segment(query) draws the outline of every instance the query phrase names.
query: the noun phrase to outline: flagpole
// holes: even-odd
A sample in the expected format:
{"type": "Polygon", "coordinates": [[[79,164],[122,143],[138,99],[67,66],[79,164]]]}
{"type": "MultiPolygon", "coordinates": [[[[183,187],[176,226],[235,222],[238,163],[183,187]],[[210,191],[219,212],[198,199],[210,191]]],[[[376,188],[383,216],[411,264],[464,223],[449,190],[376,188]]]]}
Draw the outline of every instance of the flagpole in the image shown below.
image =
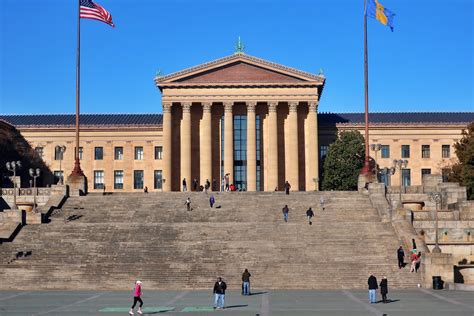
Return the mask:
{"type": "Polygon", "coordinates": [[[79,136],[80,114],[80,0],[78,0],[78,9],[77,32],[77,40],[76,63],[76,104],[75,127],[75,136],[76,144],[74,157],[75,159],[74,168],[70,176],[84,176],[83,172],[80,167],[79,150],[79,136]]]}
{"type": "Polygon", "coordinates": [[[364,166],[361,172],[363,174],[367,174],[370,172],[369,157],[369,118],[368,111],[369,107],[368,92],[368,47],[367,42],[368,44],[367,27],[367,0],[364,0],[364,64],[365,98],[365,155],[364,166]]]}

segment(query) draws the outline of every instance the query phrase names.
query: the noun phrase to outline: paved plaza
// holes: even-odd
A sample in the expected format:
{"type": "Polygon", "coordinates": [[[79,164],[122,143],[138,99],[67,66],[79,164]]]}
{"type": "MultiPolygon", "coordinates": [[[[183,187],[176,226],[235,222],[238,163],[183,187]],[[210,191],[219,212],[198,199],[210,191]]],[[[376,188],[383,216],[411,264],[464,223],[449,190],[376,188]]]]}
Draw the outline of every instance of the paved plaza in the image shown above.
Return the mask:
{"type": "MultiPolygon", "coordinates": [[[[143,297],[145,303],[144,308],[144,315],[207,315],[211,314],[264,316],[273,315],[293,315],[297,316],[310,315],[329,315],[333,316],[346,315],[418,315],[447,315],[451,316],[462,315],[474,315],[474,293],[458,291],[436,291],[423,289],[390,291],[389,297],[393,302],[386,304],[380,303],[368,305],[367,292],[360,290],[336,291],[320,290],[264,291],[256,290],[250,297],[242,297],[238,291],[229,291],[226,296],[226,309],[222,311],[213,311],[212,306],[212,298],[211,291],[149,291],[145,289],[143,297]]],[[[128,310],[131,303],[131,292],[86,291],[42,291],[38,292],[2,291],[0,295],[0,315],[120,315],[128,315],[128,310]]]]}

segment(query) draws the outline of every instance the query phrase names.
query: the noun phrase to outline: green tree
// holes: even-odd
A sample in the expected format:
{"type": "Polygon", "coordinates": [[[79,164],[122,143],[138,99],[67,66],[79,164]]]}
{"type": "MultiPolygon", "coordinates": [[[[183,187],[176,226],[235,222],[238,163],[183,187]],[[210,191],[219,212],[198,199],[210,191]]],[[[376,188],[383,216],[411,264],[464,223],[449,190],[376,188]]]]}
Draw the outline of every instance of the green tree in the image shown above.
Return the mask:
{"type": "Polygon", "coordinates": [[[324,169],[322,186],[324,190],[357,190],[358,175],[364,164],[365,152],[365,148],[364,137],[357,131],[342,131],[339,135],[337,140],[329,147],[327,155],[324,161],[324,169]]]}
{"type": "Polygon", "coordinates": [[[456,155],[459,161],[452,166],[450,175],[449,180],[454,182],[458,182],[467,188],[467,193],[468,199],[474,199],[474,122],[472,122],[468,125],[467,129],[462,131],[462,136],[461,140],[457,142],[454,146],[456,155]]]}

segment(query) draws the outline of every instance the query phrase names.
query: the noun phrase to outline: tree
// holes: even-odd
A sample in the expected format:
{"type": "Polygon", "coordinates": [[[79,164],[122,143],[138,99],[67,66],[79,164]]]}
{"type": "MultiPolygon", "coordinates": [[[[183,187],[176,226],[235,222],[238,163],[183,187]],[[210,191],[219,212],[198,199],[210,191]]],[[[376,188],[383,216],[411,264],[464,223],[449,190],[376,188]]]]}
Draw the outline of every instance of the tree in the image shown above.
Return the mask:
{"type": "Polygon", "coordinates": [[[324,161],[324,169],[322,186],[324,190],[357,190],[358,176],[364,164],[365,150],[364,137],[357,131],[342,131],[339,135],[337,140],[329,147],[327,155],[324,161]]]}
{"type": "Polygon", "coordinates": [[[468,125],[467,130],[462,130],[462,138],[454,145],[455,151],[458,161],[452,166],[449,178],[450,181],[460,182],[459,183],[467,188],[467,195],[468,199],[474,199],[474,122],[472,122],[468,125]]]}

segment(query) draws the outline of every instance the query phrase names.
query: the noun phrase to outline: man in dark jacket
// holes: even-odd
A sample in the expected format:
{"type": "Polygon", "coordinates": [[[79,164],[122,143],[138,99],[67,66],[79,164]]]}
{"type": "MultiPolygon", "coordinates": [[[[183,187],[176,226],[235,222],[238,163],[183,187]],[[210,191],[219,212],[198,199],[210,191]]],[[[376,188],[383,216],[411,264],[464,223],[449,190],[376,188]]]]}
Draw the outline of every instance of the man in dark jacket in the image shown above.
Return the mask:
{"type": "Polygon", "coordinates": [[[403,266],[404,268],[404,258],[405,256],[404,251],[402,247],[401,245],[397,251],[398,265],[400,270],[403,266]]]}
{"type": "Polygon", "coordinates": [[[380,290],[382,297],[382,299],[383,303],[387,303],[388,284],[388,281],[386,277],[384,275],[380,283],[380,290]]]}
{"type": "Polygon", "coordinates": [[[372,303],[370,304],[376,303],[376,290],[378,289],[378,285],[376,277],[371,273],[368,279],[369,297],[369,303],[372,303]]]}
{"type": "Polygon", "coordinates": [[[308,219],[309,225],[312,225],[312,218],[314,215],[314,213],[311,207],[306,211],[306,215],[308,219]]]}
{"type": "Polygon", "coordinates": [[[288,222],[289,216],[289,209],[287,205],[285,205],[282,209],[282,211],[285,223],[286,222],[288,222]]]}
{"type": "Polygon", "coordinates": [[[214,309],[224,309],[225,301],[225,296],[226,284],[222,279],[221,277],[218,277],[217,281],[214,286],[213,292],[215,296],[214,307],[214,309]]]}
{"type": "Polygon", "coordinates": [[[250,280],[251,274],[247,271],[249,270],[245,269],[242,275],[243,288],[243,292],[242,295],[246,295],[246,296],[250,295],[250,280]]]}

